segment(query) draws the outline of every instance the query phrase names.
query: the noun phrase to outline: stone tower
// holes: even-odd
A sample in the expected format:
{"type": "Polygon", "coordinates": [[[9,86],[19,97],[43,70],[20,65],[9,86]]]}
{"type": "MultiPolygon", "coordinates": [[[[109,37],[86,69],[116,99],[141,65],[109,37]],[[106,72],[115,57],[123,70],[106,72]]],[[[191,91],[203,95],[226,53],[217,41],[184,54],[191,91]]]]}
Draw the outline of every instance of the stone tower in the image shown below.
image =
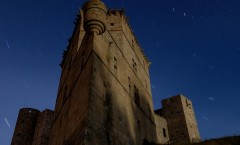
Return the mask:
{"type": "Polygon", "coordinates": [[[70,39],[67,49],[63,54],[63,59],[60,65],[62,69],[54,112],[48,109],[41,112],[35,109],[25,108],[20,110],[15,130],[12,141],[12,145],[147,145],[157,143],[165,144],[172,143],[187,143],[200,141],[200,138],[191,102],[183,96],[179,95],[162,101],[163,108],[153,111],[153,107],[151,89],[149,74],[149,61],[145,56],[127,21],[126,17],[123,10],[109,10],[101,0],[88,0],[80,11],[76,22],[76,26],[70,39]]]}
{"type": "Polygon", "coordinates": [[[35,109],[29,108],[24,108],[20,110],[19,113],[15,129],[12,140],[11,145],[32,145],[32,143],[34,135],[35,127],[37,120],[38,116],[40,113],[41,112],[35,109]]]}
{"type": "Polygon", "coordinates": [[[68,48],[61,64],[62,70],[55,110],[55,114],[50,141],[50,145],[91,145],[95,144],[100,145],[112,144],[115,145],[119,144],[132,145],[139,145],[145,142],[156,142],[157,138],[151,93],[149,74],[149,62],[144,55],[132,31],[122,10],[111,10],[107,9],[103,2],[99,0],[90,0],[84,4],[76,24],[76,27],[70,40],[68,48]]]}
{"type": "Polygon", "coordinates": [[[170,142],[176,144],[180,144],[198,142],[200,141],[200,137],[197,124],[194,113],[193,108],[192,102],[182,95],[178,95],[164,100],[162,100],[163,112],[163,116],[166,118],[168,127],[169,136],[170,142]]]}
{"type": "Polygon", "coordinates": [[[16,125],[12,139],[11,145],[48,145],[49,138],[52,124],[53,118],[53,111],[47,109],[42,112],[41,112],[38,110],[30,108],[22,108],[24,109],[20,109],[16,125]]]}

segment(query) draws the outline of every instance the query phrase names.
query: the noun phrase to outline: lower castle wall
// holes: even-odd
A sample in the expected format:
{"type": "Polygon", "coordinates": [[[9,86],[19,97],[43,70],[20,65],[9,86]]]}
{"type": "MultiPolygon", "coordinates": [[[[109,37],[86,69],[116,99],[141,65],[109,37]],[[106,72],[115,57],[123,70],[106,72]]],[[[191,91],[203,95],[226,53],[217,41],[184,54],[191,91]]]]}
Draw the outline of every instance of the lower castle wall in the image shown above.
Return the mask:
{"type": "Polygon", "coordinates": [[[91,80],[92,66],[92,58],[90,55],[89,58],[84,68],[76,82],[60,112],[56,117],[56,118],[53,124],[49,145],[79,145],[83,144],[84,136],[86,127],[88,111],[89,88],[91,80]]]}
{"type": "Polygon", "coordinates": [[[94,58],[94,70],[92,79],[91,84],[91,94],[89,100],[89,106],[88,125],[85,138],[85,144],[88,145],[94,145],[92,144],[103,145],[109,144],[120,145],[124,144],[127,145],[142,145],[144,140],[148,140],[150,142],[157,142],[155,123],[150,120],[129,95],[128,93],[121,85],[107,68],[101,61],[99,57],[95,53],[94,58]]]}
{"type": "Polygon", "coordinates": [[[169,142],[169,137],[167,123],[166,119],[162,117],[155,114],[154,116],[155,118],[156,127],[157,139],[157,143],[165,144],[169,142]]]}

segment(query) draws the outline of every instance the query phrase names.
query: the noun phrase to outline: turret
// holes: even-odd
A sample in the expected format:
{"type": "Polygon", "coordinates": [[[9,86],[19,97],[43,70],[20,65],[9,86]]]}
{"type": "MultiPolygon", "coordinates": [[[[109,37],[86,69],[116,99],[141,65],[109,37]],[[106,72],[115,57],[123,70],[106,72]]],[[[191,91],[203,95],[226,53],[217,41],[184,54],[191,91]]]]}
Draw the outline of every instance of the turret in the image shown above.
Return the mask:
{"type": "Polygon", "coordinates": [[[105,5],[102,1],[98,0],[91,0],[87,2],[86,2],[83,7],[84,15],[84,27],[85,31],[91,33],[95,33],[99,35],[105,32],[106,28],[107,10],[107,9],[105,5]]]}
{"type": "Polygon", "coordinates": [[[29,108],[22,108],[19,112],[18,118],[17,120],[15,129],[12,140],[11,145],[32,145],[33,138],[36,124],[38,116],[39,116],[40,112],[40,111],[35,109],[29,108]]]}

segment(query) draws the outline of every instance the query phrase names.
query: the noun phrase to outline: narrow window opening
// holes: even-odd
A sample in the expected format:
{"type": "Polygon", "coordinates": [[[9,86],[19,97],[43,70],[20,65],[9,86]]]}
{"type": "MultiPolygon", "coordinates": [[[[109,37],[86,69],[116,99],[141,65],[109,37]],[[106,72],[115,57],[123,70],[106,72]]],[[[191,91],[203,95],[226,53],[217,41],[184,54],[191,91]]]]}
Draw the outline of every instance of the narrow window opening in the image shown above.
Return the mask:
{"type": "Polygon", "coordinates": [[[118,58],[114,57],[114,73],[117,74],[117,59],[118,58]]]}
{"type": "Polygon", "coordinates": [[[134,99],[135,103],[139,106],[140,105],[139,96],[139,91],[135,85],[134,87],[134,99]]]}
{"type": "Polygon", "coordinates": [[[137,72],[137,65],[134,59],[132,59],[132,66],[134,71],[137,72]]]}
{"type": "Polygon", "coordinates": [[[128,77],[129,90],[130,95],[131,93],[131,79],[132,78],[128,77]]]}
{"type": "Polygon", "coordinates": [[[134,47],[134,40],[132,40],[132,47],[134,47]]]}
{"type": "Polygon", "coordinates": [[[163,130],[163,136],[166,137],[167,137],[166,133],[166,129],[164,127],[163,130]]]}
{"type": "Polygon", "coordinates": [[[114,23],[110,23],[111,27],[112,26],[116,25],[114,23]]]}

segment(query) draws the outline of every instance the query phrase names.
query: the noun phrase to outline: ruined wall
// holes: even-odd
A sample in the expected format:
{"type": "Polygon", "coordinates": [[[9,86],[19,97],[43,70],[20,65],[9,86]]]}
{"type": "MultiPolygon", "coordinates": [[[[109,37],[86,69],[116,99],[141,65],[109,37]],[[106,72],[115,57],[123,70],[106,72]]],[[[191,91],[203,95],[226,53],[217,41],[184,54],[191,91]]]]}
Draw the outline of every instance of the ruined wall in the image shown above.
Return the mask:
{"type": "Polygon", "coordinates": [[[169,134],[169,138],[171,143],[190,143],[194,141],[200,141],[200,138],[194,114],[193,108],[191,106],[189,109],[190,101],[187,99],[182,95],[178,95],[176,96],[162,100],[163,110],[164,117],[165,117],[167,121],[169,134]]]}
{"type": "Polygon", "coordinates": [[[195,117],[193,106],[191,101],[188,99],[184,97],[181,98],[181,99],[183,107],[183,111],[185,115],[185,119],[188,130],[189,136],[191,142],[199,142],[201,141],[199,132],[197,124],[195,117]]]}
{"type": "Polygon", "coordinates": [[[167,122],[165,118],[160,116],[156,114],[154,115],[155,119],[156,127],[157,139],[157,143],[164,144],[169,143],[169,136],[168,131],[167,122]]]}
{"type": "Polygon", "coordinates": [[[53,111],[52,111],[48,109],[45,110],[39,114],[36,125],[33,139],[32,145],[48,145],[50,134],[51,129],[53,121],[53,111]]]}
{"type": "Polygon", "coordinates": [[[19,112],[18,117],[15,128],[14,133],[12,139],[11,145],[32,145],[33,138],[36,124],[38,117],[40,113],[41,112],[35,109],[29,108],[21,108],[19,112]]]}

